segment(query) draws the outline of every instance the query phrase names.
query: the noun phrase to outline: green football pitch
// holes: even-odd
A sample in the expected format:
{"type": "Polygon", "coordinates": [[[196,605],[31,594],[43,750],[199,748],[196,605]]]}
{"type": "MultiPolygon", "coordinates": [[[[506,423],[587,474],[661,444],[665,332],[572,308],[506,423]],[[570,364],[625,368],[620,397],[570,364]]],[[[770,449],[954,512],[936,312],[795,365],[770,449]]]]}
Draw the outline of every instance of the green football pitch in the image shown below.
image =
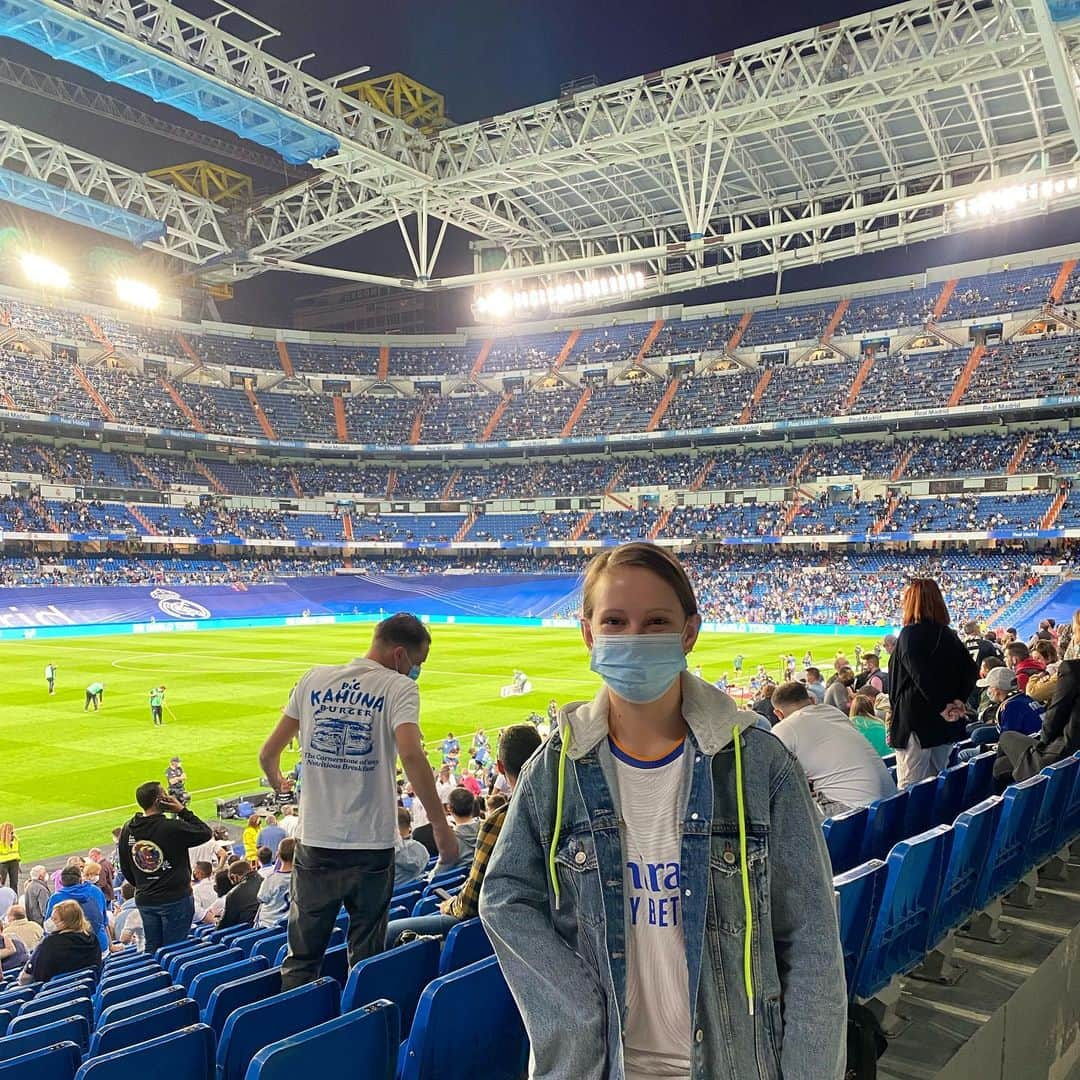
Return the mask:
{"type": "MultiPolygon", "coordinates": [[[[4,690],[0,724],[0,821],[13,820],[20,835],[24,870],[41,858],[111,844],[111,830],[134,812],[133,790],[147,779],[161,779],[171,755],[182,756],[196,813],[213,816],[214,799],[258,788],[258,747],[278,717],[295,680],[312,664],[342,662],[365,651],[371,630],[360,625],[292,628],[4,643],[0,648],[4,690]],[[165,682],[169,709],[163,726],[152,727],[147,698],[151,686],[165,682]],[[85,687],[97,679],[106,686],[101,712],[84,712],[85,687]],[[42,671],[48,661],[57,665],[57,693],[49,698],[42,671]]],[[[433,648],[421,677],[422,727],[431,749],[451,730],[467,748],[472,733],[481,728],[491,732],[545,710],[551,697],[562,703],[592,696],[600,683],[589,670],[586,652],[577,631],[564,629],[434,626],[433,648]],[[499,694],[515,667],[525,670],[533,686],[530,694],[504,699],[499,694]]],[[[824,668],[842,647],[851,657],[856,640],[848,636],[703,635],[689,662],[711,680],[733,672],[732,657],[744,655],[744,680],[762,663],[777,678],[783,652],[792,652],[800,663],[807,648],[824,668]]]]}

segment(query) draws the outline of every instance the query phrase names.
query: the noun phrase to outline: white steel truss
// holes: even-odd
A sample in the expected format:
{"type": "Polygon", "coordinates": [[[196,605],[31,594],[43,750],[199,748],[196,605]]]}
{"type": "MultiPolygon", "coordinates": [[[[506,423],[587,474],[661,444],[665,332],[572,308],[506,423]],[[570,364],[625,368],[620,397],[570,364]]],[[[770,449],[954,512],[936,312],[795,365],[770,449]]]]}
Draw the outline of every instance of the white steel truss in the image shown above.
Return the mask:
{"type": "MultiPolygon", "coordinates": [[[[1043,0],[908,0],[892,7],[426,136],[262,50],[273,29],[250,43],[219,29],[224,14],[200,21],[166,0],[44,0],[70,11],[339,136],[340,152],[314,163],[316,177],[260,201],[250,209],[230,259],[216,261],[206,277],[247,276],[290,263],[350,237],[398,221],[416,274],[401,286],[431,288],[558,273],[586,275],[598,266],[633,267],[647,271],[646,296],[940,236],[979,223],[951,212],[954,201],[1023,178],[1073,175],[1080,152],[1080,103],[1077,96],[1080,27],[1054,24],[1043,0]],[[445,222],[479,237],[477,267],[499,268],[448,279],[436,276],[435,265],[445,222]],[[417,215],[410,233],[403,219],[417,215]]],[[[1016,213],[1045,213],[1046,201],[1030,201],[1016,213]]]]}
{"type": "Polygon", "coordinates": [[[118,208],[146,219],[164,223],[165,232],[161,239],[147,241],[146,247],[175,257],[188,263],[201,264],[227,254],[232,247],[223,230],[227,210],[208,201],[76,149],[0,120],[0,167],[55,188],[68,191],[108,207],[118,208]]]}

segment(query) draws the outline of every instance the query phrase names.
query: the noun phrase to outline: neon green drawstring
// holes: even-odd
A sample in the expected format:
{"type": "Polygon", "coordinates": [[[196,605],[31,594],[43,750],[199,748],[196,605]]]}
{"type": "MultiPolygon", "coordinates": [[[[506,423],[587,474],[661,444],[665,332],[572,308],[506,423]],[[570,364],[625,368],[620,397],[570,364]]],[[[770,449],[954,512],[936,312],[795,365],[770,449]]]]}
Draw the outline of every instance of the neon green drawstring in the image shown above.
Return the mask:
{"type": "Polygon", "coordinates": [[[741,870],[741,879],[745,919],[743,951],[744,975],[749,1015],[754,1016],[754,1004],[752,962],[752,912],[744,802],[743,777],[741,754],[740,729],[734,726],[734,743],[741,870]]]}
{"type": "Polygon", "coordinates": [[[562,817],[565,782],[565,762],[567,754],[570,734],[570,725],[567,719],[563,735],[559,758],[557,784],[557,795],[555,819],[552,839],[549,852],[549,874],[555,897],[555,906],[558,911],[560,904],[560,891],[557,877],[556,862],[557,847],[561,832],[562,817]]]}

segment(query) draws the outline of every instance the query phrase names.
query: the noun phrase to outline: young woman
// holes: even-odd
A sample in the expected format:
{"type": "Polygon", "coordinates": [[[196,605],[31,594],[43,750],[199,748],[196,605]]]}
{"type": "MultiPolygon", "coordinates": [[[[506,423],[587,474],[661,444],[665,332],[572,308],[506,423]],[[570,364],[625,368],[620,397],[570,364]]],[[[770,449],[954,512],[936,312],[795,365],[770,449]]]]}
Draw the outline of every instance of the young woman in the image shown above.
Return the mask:
{"type": "Polygon", "coordinates": [[[30,959],[29,972],[24,971],[19,979],[20,983],[45,982],[58,975],[91,967],[100,967],[102,960],[101,948],[78,902],[74,900],[65,900],[56,905],[50,916],[57,931],[47,935],[36,948],[30,959]]]}
{"type": "Polygon", "coordinates": [[[902,629],[888,667],[892,713],[889,728],[889,741],[896,753],[898,787],[903,788],[938,774],[948,765],[952,744],[965,738],[966,703],[975,685],[978,669],[958,635],[950,627],[950,615],[936,581],[919,577],[908,584],[902,596],[902,629]]]}
{"type": "Polygon", "coordinates": [[[257,840],[260,829],[260,817],[256,814],[252,814],[249,818],[242,834],[243,852],[243,857],[254,864],[257,858],[257,851],[258,847],[257,840]]]}
{"type": "Polygon", "coordinates": [[[11,889],[18,893],[19,889],[18,885],[20,861],[20,849],[19,840],[11,822],[4,822],[0,827],[0,885],[9,884],[11,889]]]}
{"type": "Polygon", "coordinates": [[[780,742],[755,727],[756,716],[687,671],[686,655],[695,645],[701,622],[691,585],[677,560],[660,547],[636,542],[601,554],[590,563],[584,582],[582,633],[603,686],[593,701],[568,705],[560,712],[558,727],[523,771],[485,877],[479,910],[531,1039],[533,1075],[548,1080],[642,1080],[647,1077],[830,1080],[843,1076],[846,996],[829,863],[804,774],[780,742]]]}

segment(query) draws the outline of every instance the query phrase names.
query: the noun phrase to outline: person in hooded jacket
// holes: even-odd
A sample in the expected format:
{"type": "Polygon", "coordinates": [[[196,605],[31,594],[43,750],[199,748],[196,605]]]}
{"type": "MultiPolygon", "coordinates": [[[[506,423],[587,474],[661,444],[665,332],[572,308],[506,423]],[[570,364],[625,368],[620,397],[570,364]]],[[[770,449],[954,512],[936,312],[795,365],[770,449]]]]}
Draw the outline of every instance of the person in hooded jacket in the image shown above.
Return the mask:
{"type": "Polygon", "coordinates": [[[728,696],[687,671],[686,654],[694,648],[701,622],[693,590],[680,563],[665,548],[634,542],[600,554],[589,564],[584,583],[582,631],[593,669],[605,683],[593,701],[565,706],[556,729],[525,767],[485,877],[479,912],[530,1037],[532,1075],[550,1080],[639,1080],[660,1076],[696,1080],[725,1076],[779,1080],[839,1080],[845,1067],[846,990],[829,861],[805,776],[791,753],[728,696]]]}
{"type": "Polygon", "coordinates": [[[46,905],[45,911],[46,921],[50,918],[55,908],[64,901],[71,900],[78,903],[91,930],[98,942],[101,952],[107,952],[110,945],[106,912],[107,907],[104,895],[98,885],[83,880],[81,871],[76,867],[65,867],[61,872],[61,888],[50,897],[46,905]]]}

